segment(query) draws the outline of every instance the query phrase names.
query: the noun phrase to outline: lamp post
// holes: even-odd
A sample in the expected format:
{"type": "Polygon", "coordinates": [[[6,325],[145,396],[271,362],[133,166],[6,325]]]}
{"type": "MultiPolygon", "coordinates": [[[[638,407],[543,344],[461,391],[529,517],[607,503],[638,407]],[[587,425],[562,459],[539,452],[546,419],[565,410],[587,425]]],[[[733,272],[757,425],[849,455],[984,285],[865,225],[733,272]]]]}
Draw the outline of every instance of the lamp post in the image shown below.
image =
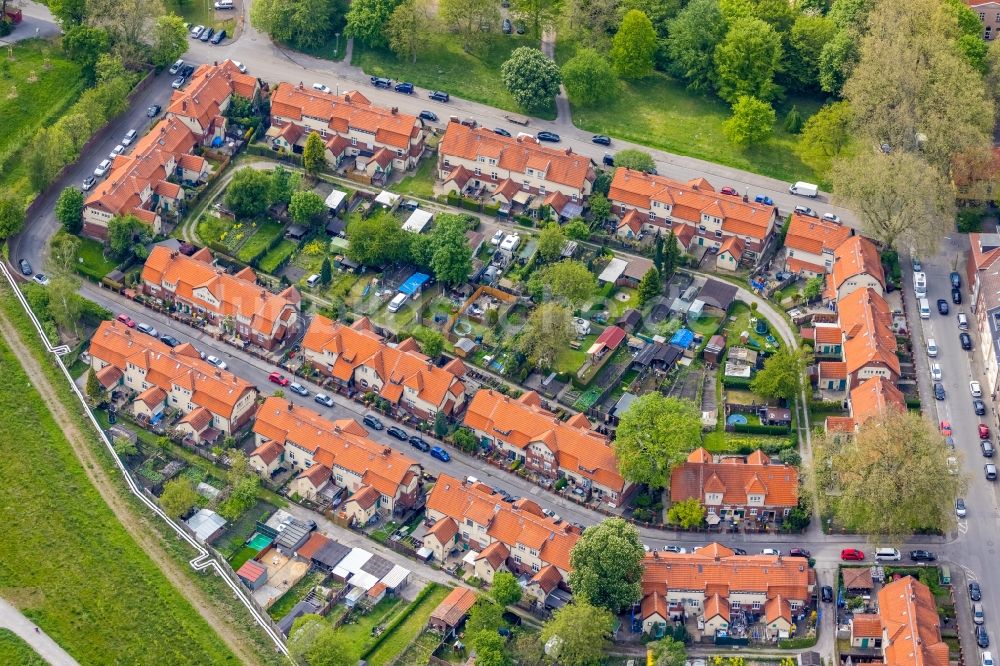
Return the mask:
{"type": "Polygon", "coordinates": [[[335,34],[335,41],[334,58],[336,58],[338,54],[339,50],[339,39],[340,33],[338,32],[336,33],[335,34]]]}

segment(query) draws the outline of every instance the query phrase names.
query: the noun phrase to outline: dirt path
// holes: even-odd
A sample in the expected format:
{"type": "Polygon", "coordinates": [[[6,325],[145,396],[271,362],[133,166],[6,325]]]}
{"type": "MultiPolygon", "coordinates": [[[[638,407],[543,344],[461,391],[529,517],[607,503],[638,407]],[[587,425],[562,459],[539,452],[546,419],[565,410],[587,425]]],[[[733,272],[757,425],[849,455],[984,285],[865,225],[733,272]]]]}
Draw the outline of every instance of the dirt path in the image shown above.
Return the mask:
{"type": "Polygon", "coordinates": [[[256,654],[236,638],[234,628],[214,609],[209,600],[161,545],[147,518],[137,515],[114,488],[112,480],[105,471],[95,453],[86,442],[86,438],[50,383],[39,362],[4,313],[0,309],[0,333],[6,343],[20,360],[27,374],[70,443],[88,478],[117,517],[119,521],[170,581],[216,632],[232,652],[245,664],[260,664],[256,654]]]}

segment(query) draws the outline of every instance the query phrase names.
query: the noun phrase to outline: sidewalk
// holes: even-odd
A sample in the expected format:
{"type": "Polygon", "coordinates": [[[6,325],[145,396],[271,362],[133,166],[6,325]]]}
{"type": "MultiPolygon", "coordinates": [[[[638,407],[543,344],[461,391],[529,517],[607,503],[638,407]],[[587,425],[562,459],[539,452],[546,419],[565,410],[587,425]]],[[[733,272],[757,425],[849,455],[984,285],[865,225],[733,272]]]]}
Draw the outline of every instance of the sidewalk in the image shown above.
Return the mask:
{"type": "Polygon", "coordinates": [[[0,627],[6,628],[14,632],[34,649],[45,661],[54,666],[79,666],[78,662],[74,659],[53,640],[5,600],[0,599],[0,627]]]}

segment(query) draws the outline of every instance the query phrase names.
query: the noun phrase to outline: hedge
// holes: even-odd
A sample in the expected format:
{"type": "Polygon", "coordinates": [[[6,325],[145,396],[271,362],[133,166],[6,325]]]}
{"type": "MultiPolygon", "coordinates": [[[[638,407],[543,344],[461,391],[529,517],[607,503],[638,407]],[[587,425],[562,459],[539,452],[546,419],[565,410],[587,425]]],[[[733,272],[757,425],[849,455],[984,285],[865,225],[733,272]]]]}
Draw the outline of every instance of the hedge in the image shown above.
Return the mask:
{"type": "Polygon", "coordinates": [[[262,156],[286,162],[302,168],[302,156],[297,154],[278,151],[256,144],[250,144],[245,147],[247,154],[251,155],[262,156]]]}
{"type": "Polygon", "coordinates": [[[749,424],[734,424],[733,428],[736,433],[755,434],[778,435],[788,434],[790,431],[790,426],[776,426],[749,424]]]}
{"type": "Polygon", "coordinates": [[[749,389],[752,380],[748,378],[737,377],[723,376],[722,382],[723,386],[730,388],[740,388],[749,389]]]}
{"type": "Polygon", "coordinates": [[[809,411],[816,414],[839,412],[843,411],[843,405],[841,401],[827,401],[813,400],[809,402],[809,411]]]}
{"type": "Polygon", "coordinates": [[[817,636],[813,635],[814,636],[805,636],[782,640],[778,641],[778,649],[800,649],[814,646],[817,642],[817,636]]]}
{"type": "Polygon", "coordinates": [[[534,227],[534,220],[528,216],[520,215],[515,215],[514,218],[516,223],[527,227],[534,227]]]}
{"type": "Polygon", "coordinates": [[[439,585],[432,582],[422,589],[410,604],[386,625],[382,633],[365,649],[361,655],[362,660],[367,659],[394,631],[399,626],[419,607],[423,600],[433,592],[439,585]]]}

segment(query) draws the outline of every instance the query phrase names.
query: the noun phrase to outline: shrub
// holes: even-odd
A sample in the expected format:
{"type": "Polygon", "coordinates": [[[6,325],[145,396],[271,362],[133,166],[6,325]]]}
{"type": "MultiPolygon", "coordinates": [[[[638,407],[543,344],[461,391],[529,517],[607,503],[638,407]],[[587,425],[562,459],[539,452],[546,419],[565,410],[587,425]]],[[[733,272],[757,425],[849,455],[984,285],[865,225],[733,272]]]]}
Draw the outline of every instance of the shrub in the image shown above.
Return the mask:
{"type": "Polygon", "coordinates": [[[561,477],[554,483],[554,490],[559,491],[565,489],[568,484],[567,480],[563,477],[561,477]]]}
{"type": "Polygon", "coordinates": [[[786,426],[774,426],[750,424],[734,424],[734,432],[752,434],[757,434],[778,435],[790,433],[790,427],[786,426]]]}

